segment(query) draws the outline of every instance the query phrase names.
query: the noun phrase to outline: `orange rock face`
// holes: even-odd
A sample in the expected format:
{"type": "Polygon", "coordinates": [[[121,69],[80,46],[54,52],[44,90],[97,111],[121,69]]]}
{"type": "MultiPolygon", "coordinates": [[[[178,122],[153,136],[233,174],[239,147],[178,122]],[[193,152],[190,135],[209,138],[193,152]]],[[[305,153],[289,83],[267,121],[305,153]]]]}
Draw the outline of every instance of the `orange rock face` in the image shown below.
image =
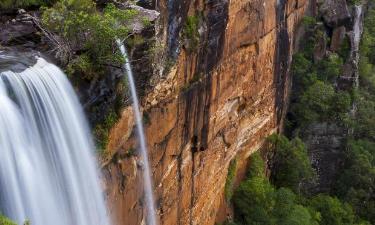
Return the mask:
{"type": "MultiPolygon", "coordinates": [[[[209,1],[205,4],[200,1],[184,1],[187,14],[191,15],[197,10],[201,11],[206,25],[197,51],[193,52],[182,49],[178,54],[176,64],[168,75],[158,79],[154,87],[143,99],[143,112],[148,117],[145,128],[150,153],[158,218],[161,225],[213,225],[215,221],[225,219],[222,208],[226,178],[230,161],[236,157],[240,165],[246,165],[247,158],[262,145],[266,137],[280,128],[287,103],[289,84],[288,72],[293,48],[295,30],[307,7],[307,0],[255,0],[233,0],[223,1],[226,9],[209,1]],[[226,14],[224,24],[218,25],[214,18],[218,15],[226,14]]],[[[112,129],[108,149],[114,157],[103,166],[107,196],[114,222],[118,225],[132,225],[145,224],[143,203],[142,170],[140,159],[134,151],[136,142],[134,135],[134,122],[131,109],[127,108],[116,126],[112,129]]],[[[159,2],[161,12],[168,13],[166,0],[159,2]]],[[[169,33],[165,24],[160,33],[169,33]]],[[[167,24],[165,17],[160,20],[167,24]]],[[[166,43],[169,38],[162,38],[166,43]]]]}

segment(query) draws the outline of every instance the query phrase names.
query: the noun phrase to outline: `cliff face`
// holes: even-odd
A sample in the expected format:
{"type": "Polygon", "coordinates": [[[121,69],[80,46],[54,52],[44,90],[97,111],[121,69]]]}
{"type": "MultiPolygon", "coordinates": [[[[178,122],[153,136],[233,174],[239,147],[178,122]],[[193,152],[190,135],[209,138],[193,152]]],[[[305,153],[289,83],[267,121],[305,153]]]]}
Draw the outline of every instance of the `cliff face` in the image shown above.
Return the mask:
{"type": "MultiPolygon", "coordinates": [[[[153,88],[147,92],[142,101],[146,133],[151,161],[158,218],[163,225],[187,224],[212,224],[226,216],[219,210],[224,202],[224,188],[229,162],[236,157],[240,168],[246,166],[246,159],[263,144],[264,138],[281,128],[286,106],[290,80],[288,72],[298,24],[307,7],[307,0],[262,0],[172,1],[162,0],[157,2],[161,13],[157,29],[158,40],[168,56],[177,62],[166,75],[153,77],[153,88]],[[199,45],[193,52],[182,34],[187,18],[199,14],[199,45]]],[[[134,121],[131,108],[127,107],[123,112],[122,117],[112,130],[107,148],[113,157],[103,165],[107,196],[111,211],[118,225],[144,224],[143,210],[142,171],[142,162],[134,151],[136,144],[134,121]]]]}

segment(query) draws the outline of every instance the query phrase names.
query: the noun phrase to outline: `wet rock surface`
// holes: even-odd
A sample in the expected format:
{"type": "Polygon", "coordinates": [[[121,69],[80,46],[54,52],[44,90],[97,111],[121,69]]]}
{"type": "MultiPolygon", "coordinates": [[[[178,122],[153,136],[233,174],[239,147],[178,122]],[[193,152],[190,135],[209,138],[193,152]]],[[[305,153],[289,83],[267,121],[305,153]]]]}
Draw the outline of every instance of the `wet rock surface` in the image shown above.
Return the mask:
{"type": "Polygon", "coordinates": [[[41,54],[37,52],[24,52],[20,53],[17,49],[9,48],[1,48],[0,46],[0,72],[5,71],[21,72],[34,65],[37,61],[37,57],[41,57],[41,54]]]}

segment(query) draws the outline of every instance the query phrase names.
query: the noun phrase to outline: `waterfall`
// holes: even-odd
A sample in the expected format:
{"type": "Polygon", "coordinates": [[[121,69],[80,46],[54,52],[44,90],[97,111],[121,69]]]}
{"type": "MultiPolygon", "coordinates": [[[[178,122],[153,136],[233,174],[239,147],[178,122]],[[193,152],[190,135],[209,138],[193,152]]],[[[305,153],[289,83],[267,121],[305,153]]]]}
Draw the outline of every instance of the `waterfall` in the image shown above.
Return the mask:
{"type": "Polygon", "coordinates": [[[359,51],[359,47],[362,33],[362,16],[363,6],[361,5],[356,5],[355,8],[355,14],[353,30],[354,36],[354,51],[359,51]]]}
{"type": "MultiPolygon", "coordinates": [[[[0,212],[21,224],[27,219],[34,225],[106,225],[110,224],[98,177],[99,173],[94,156],[94,146],[91,140],[89,130],[81,107],[72,87],[64,74],[60,69],[41,58],[37,58],[36,64],[21,71],[0,70],[0,203],[0,212]]],[[[4,56],[0,51],[0,65],[2,59],[8,60],[12,57],[4,56]]]]}
{"type": "Polygon", "coordinates": [[[157,225],[155,214],[154,198],[153,195],[152,179],[150,171],[150,167],[148,157],[148,153],[144,131],[142,121],[139,104],[132,70],[131,65],[129,61],[128,56],[126,49],[124,45],[120,40],[116,40],[116,41],[125,60],[124,68],[126,72],[133,102],[133,109],[135,116],[137,132],[138,137],[141,156],[143,161],[144,167],[143,175],[144,179],[145,198],[147,209],[147,220],[149,225],[157,225]]]}

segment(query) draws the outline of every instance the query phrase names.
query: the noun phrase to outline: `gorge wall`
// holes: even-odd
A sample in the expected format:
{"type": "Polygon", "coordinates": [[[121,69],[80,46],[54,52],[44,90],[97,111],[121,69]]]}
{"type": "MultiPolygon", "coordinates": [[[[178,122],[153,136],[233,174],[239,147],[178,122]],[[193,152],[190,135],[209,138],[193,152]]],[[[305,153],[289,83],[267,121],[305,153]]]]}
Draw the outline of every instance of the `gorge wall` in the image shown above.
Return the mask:
{"type": "MultiPolygon", "coordinates": [[[[261,146],[266,136],[282,128],[290,84],[289,67],[297,33],[297,27],[308,6],[307,0],[194,0],[174,1],[161,0],[156,3],[161,14],[156,27],[157,40],[163,48],[165,54],[160,55],[160,61],[173,61],[170,71],[158,70],[152,78],[151,86],[142,99],[145,128],[153,174],[157,213],[160,224],[167,225],[185,224],[196,225],[212,224],[226,218],[224,190],[228,168],[231,161],[236,158],[240,169],[244,168],[248,157],[261,146]],[[189,18],[197,18],[198,22],[197,43],[186,38],[184,27],[189,18]]],[[[142,162],[135,152],[136,144],[134,120],[131,108],[124,108],[121,118],[111,131],[107,148],[111,156],[102,164],[105,180],[104,185],[111,211],[118,225],[145,224],[143,206],[142,173],[142,162]]]]}

